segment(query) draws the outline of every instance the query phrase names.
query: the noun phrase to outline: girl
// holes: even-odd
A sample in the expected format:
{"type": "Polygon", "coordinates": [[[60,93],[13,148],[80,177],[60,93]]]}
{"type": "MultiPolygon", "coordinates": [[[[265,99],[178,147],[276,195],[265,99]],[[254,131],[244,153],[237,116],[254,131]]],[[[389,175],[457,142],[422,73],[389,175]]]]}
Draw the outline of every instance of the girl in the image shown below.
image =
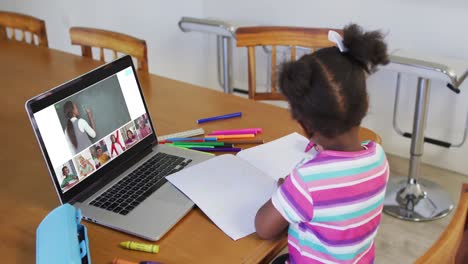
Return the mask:
{"type": "Polygon", "coordinates": [[[71,101],[68,101],[63,105],[65,117],[67,118],[67,125],[65,130],[65,134],[70,148],[74,154],[78,153],[92,144],[90,138],[96,138],[95,125],[93,117],[91,110],[87,109],[89,119],[91,123],[91,128],[87,121],[79,117],[79,112],[76,104],[71,101]]]}
{"type": "Polygon", "coordinates": [[[115,157],[119,155],[125,151],[125,147],[120,143],[119,135],[120,135],[119,131],[116,131],[116,135],[112,134],[110,137],[111,143],[111,157],[115,157]]]}
{"type": "Polygon", "coordinates": [[[78,159],[79,163],[78,169],[81,177],[85,177],[89,175],[90,173],[94,171],[94,168],[92,164],[81,155],[79,155],[77,159],[78,159]]]}
{"type": "Polygon", "coordinates": [[[143,117],[145,116],[141,116],[138,120],[137,123],[139,124],[137,124],[139,128],[138,131],[140,140],[144,138],[150,134],[151,134],[151,129],[147,123],[147,120],[143,117]]]}
{"type": "Polygon", "coordinates": [[[136,135],[134,135],[133,131],[130,129],[129,129],[126,131],[127,139],[125,142],[127,148],[129,148],[134,145],[137,141],[137,139],[136,135]]]}
{"type": "Polygon", "coordinates": [[[315,157],[301,162],[280,185],[270,200],[261,207],[256,216],[255,223],[257,234],[263,239],[272,239],[278,236],[288,227],[288,244],[289,254],[276,262],[283,264],[285,260],[291,263],[373,263],[375,251],[373,242],[380,222],[382,207],[389,170],[385,155],[380,145],[370,141],[360,142],[358,138],[359,126],[368,109],[368,96],[366,90],[366,77],[375,70],[377,64],[388,64],[387,48],[380,31],[365,32],[358,26],[353,24],[344,28],[344,40],[334,31],[328,35],[336,38],[337,47],[323,48],[312,54],[303,56],[300,60],[283,65],[279,81],[281,89],[289,103],[293,118],[302,126],[310,141],[305,151],[315,147],[317,153],[315,157]]]}

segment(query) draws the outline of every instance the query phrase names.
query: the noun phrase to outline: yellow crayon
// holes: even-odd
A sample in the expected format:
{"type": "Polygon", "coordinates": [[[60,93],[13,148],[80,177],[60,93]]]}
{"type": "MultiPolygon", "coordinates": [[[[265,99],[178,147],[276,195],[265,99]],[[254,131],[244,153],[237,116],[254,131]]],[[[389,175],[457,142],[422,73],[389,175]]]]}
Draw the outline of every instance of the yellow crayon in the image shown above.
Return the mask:
{"type": "Polygon", "coordinates": [[[158,253],[159,251],[159,246],[154,244],[147,244],[130,241],[126,241],[120,243],[121,246],[127,249],[142,251],[152,253],[158,253]]]}

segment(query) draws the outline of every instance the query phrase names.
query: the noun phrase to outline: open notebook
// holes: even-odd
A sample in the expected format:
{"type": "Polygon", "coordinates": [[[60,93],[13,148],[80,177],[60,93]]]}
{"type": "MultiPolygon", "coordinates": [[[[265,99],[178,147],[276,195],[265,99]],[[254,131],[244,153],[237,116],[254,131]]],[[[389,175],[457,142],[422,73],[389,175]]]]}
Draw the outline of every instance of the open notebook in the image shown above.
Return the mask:
{"type": "Polygon", "coordinates": [[[256,213],[261,206],[268,200],[276,189],[276,181],[288,175],[295,165],[305,158],[311,158],[312,154],[304,152],[309,140],[295,132],[271,142],[241,151],[236,155],[221,155],[199,164],[185,169],[166,178],[183,192],[224,232],[233,239],[236,240],[255,232],[254,221],[256,213]]]}

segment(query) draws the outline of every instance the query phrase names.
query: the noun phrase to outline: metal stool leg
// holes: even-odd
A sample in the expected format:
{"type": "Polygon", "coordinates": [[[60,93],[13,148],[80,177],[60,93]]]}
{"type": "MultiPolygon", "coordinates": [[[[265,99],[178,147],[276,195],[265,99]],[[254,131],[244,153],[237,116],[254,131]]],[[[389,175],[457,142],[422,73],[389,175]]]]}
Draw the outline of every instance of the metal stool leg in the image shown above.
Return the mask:
{"type": "Polygon", "coordinates": [[[388,184],[384,204],[384,212],[398,218],[410,221],[425,221],[438,219],[448,215],[453,208],[453,203],[448,193],[441,187],[435,183],[423,179],[419,179],[420,171],[421,158],[423,154],[424,134],[425,125],[427,117],[427,107],[430,89],[430,82],[428,79],[418,78],[418,83],[412,137],[411,141],[410,162],[410,168],[408,178],[392,176],[388,184]]]}

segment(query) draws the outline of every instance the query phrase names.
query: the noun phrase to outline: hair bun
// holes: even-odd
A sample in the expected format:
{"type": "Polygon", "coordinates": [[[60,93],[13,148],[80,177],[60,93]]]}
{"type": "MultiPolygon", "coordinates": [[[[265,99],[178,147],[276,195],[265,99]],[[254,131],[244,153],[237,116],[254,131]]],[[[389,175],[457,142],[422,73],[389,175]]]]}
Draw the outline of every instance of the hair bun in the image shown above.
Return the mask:
{"type": "Polygon", "coordinates": [[[348,54],[357,61],[360,63],[367,72],[371,72],[375,71],[377,65],[381,64],[382,65],[389,63],[387,51],[387,46],[383,39],[385,38],[380,31],[374,31],[364,32],[362,28],[356,24],[350,24],[344,28],[343,33],[344,31],[343,42],[348,49],[347,55],[348,54]]]}

